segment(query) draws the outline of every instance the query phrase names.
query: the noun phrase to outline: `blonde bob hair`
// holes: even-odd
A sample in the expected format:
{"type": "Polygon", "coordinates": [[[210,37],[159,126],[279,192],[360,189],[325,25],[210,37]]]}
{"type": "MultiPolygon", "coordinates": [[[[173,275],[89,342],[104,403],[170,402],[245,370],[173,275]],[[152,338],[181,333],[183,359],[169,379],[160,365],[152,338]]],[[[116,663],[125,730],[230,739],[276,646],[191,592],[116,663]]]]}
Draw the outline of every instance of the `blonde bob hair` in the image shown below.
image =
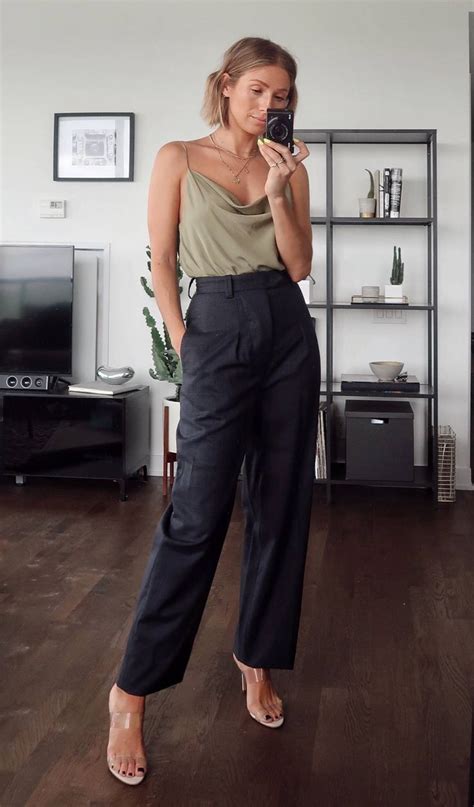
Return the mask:
{"type": "Polygon", "coordinates": [[[287,104],[287,108],[296,109],[298,96],[296,86],[297,66],[295,60],[287,50],[268,39],[253,37],[247,37],[239,40],[230,46],[224,54],[221,67],[216,71],[211,73],[207,78],[201,114],[204,120],[211,126],[219,124],[224,127],[229,125],[228,108],[229,98],[222,95],[223,77],[225,73],[229,74],[231,84],[235,84],[240,77],[248,71],[260,66],[273,65],[278,65],[288,73],[290,80],[290,87],[287,104]]]}

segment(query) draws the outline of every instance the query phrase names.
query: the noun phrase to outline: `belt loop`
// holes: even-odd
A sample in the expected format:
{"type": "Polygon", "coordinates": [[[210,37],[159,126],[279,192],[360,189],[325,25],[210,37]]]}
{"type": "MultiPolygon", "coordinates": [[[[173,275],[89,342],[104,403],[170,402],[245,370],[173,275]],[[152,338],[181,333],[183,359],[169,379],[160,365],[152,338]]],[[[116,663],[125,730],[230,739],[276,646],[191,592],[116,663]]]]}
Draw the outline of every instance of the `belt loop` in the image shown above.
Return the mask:
{"type": "MultiPolygon", "coordinates": [[[[188,298],[191,299],[195,296],[193,295],[191,295],[190,292],[193,282],[196,282],[196,278],[194,277],[192,277],[188,286],[188,298]]],[[[195,292],[196,294],[197,289],[197,287],[195,292]]]]}
{"type": "Polygon", "coordinates": [[[232,276],[226,276],[225,279],[225,295],[227,298],[232,297],[234,296],[233,287],[233,280],[232,276]]]}

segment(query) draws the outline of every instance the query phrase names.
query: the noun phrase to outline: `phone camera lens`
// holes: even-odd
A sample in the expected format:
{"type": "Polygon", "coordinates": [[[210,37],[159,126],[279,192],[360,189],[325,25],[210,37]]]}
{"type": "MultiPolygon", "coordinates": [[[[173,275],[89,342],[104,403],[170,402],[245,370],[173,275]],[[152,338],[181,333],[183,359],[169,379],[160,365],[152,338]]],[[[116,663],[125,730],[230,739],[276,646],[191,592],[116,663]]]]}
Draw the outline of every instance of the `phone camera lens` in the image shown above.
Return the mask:
{"type": "Polygon", "coordinates": [[[278,142],[284,142],[288,137],[289,132],[287,127],[282,122],[277,120],[277,121],[269,126],[270,138],[278,142]]]}

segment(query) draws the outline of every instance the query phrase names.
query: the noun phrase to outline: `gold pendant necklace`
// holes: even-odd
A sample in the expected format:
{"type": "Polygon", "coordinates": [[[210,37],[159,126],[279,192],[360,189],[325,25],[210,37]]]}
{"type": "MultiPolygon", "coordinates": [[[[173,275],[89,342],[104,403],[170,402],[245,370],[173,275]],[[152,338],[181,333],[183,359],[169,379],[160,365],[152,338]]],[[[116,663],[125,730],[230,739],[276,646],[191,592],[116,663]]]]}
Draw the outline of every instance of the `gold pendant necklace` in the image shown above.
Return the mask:
{"type": "Polygon", "coordinates": [[[247,158],[238,158],[241,159],[246,159],[245,163],[240,170],[236,174],[230,165],[226,162],[222,156],[221,151],[222,150],[214,141],[211,135],[208,135],[214,147],[218,152],[219,157],[222,163],[223,163],[233,176],[232,182],[235,184],[240,184],[240,175],[244,170],[246,174],[249,174],[249,170],[247,166],[250,161],[256,154],[252,154],[247,158]]]}

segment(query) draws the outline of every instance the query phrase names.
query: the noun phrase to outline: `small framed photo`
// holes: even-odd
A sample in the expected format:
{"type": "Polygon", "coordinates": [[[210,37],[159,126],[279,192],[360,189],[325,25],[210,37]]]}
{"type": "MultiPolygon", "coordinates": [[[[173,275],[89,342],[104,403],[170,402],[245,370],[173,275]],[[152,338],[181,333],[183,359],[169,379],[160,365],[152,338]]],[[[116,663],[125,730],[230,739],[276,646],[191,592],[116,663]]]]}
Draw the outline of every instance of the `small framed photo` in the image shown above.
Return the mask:
{"type": "Polygon", "coordinates": [[[134,145],[134,113],[54,113],[54,135],[53,180],[58,181],[133,181],[134,145]]]}

